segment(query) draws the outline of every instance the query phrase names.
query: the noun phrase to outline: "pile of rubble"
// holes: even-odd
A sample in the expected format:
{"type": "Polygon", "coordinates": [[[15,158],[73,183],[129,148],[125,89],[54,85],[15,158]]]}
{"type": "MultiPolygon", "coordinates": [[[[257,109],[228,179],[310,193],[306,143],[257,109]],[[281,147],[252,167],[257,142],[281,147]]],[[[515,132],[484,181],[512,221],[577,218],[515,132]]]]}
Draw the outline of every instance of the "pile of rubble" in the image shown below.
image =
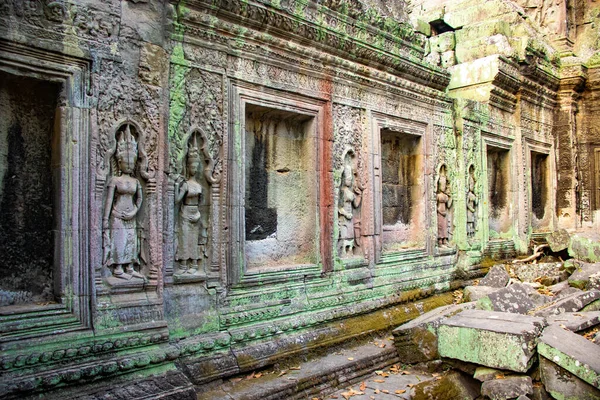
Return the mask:
{"type": "Polygon", "coordinates": [[[449,368],[443,378],[422,386],[423,398],[510,399],[600,399],[600,263],[586,263],[570,259],[565,262],[495,265],[477,286],[467,286],[462,293],[461,303],[438,308],[394,330],[394,340],[402,361],[406,363],[449,368]]]}

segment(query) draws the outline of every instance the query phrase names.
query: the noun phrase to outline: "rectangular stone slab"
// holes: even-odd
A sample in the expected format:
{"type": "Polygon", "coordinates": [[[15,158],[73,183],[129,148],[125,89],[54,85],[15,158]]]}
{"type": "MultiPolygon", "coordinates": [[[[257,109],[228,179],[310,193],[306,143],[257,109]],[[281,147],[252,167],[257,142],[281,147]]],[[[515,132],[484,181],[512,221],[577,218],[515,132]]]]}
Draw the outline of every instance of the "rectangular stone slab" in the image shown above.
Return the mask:
{"type": "Polygon", "coordinates": [[[477,310],[467,310],[441,323],[438,329],[438,351],[442,357],[449,357],[490,367],[521,372],[526,372],[532,364],[537,344],[537,339],[546,323],[543,318],[527,316],[517,314],[477,310]]]}
{"type": "Polygon", "coordinates": [[[570,331],[577,332],[594,326],[600,324],[600,311],[591,311],[585,312],[577,312],[563,313],[558,315],[554,315],[547,318],[548,325],[556,325],[563,326],[570,331]]]}
{"type": "Polygon", "coordinates": [[[600,388],[600,346],[597,345],[579,335],[555,325],[551,325],[545,329],[539,340],[538,349],[539,354],[563,368],[579,378],[595,387],[600,388]]]}

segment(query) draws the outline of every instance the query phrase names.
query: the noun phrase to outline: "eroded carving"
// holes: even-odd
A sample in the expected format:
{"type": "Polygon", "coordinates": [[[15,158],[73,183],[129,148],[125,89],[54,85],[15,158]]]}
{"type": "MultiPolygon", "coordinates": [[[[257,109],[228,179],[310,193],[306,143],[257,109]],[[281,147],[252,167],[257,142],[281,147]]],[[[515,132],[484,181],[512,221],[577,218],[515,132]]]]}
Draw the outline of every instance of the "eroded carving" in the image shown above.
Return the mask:
{"type": "Polygon", "coordinates": [[[361,231],[360,210],[363,189],[359,184],[353,164],[354,158],[354,153],[351,149],[346,155],[343,168],[339,197],[338,215],[339,231],[339,254],[343,257],[353,256],[356,252],[356,248],[360,246],[361,231]]]}
{"type": "Polygon", "coordinates": [[[448,247],[449,241],[449,225],[450,221],[448,217],[450,209],[451,209],[453,200],[450,193],[446,170],[446,166],[442,165],[439,170],[439,175],[437,183],[437,193],[436,197],[437,205],[437,234],[438,246],[443,247],[448,247]]]}
{"type": "Polygon", "coordinates": [[[208,235],[206,223],[202,217],[201,206],[203,199],[206,195],[199,180],[198,175],[202,161],[198,145],[199,133],[193,132],[189,139],[182,175],[175,181],[175,201],[179,206],[179,212],[177,225],[175,258],[178,264],[178,270],[175,274],[185,274],[196,275],[200,273],[200,266],[204,259],[208,257],[206,249],[208,235]]]}
{"type": "Polygon", "coordinates": [[[468,190],[466,202],[467,212],[467,238],[473,238],[475,234],[476,230],[477,209],[478,203],[478,199],[475,193],[475,170],[473,165],[469,166],[468,186],[468,190]]]}

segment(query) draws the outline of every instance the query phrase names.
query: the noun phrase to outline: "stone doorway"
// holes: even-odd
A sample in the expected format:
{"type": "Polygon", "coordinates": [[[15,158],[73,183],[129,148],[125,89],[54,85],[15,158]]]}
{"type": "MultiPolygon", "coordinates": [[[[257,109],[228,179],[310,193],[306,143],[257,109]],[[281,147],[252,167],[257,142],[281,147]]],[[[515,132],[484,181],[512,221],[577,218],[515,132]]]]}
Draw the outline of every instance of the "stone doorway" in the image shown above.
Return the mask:
{"type": "Polygon", "coordinates": [[[56,131],[56,110],[61,84],[0,72],[0,244],[3,260],[0,270],[0,306],[5,306],[53,302],[55,298],[54,294],[55,266],[56,216],[57,179],[60,172],[60,151],[56,131]]]}
{"type": "Polygon", "coordinates": [[[488,209],[489,235],[490,239],[500,239],[510,232],[512,224],[510,213],[510,197],[511,179],[509,150],[505,149],[487,146],[487,193],[488,209]]]}

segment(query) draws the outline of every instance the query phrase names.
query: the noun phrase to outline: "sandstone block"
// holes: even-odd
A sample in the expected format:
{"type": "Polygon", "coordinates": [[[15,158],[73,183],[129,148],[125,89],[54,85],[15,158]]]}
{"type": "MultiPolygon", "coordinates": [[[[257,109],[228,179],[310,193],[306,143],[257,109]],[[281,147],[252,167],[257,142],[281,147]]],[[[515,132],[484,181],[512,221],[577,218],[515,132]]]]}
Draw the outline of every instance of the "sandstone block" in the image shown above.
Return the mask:
{"type": "Polygon", "coordinates": [[[522,284],[513,284],[513,285],[500,289],[479,300],[477,304],[477,308],[501,312],[507,312],[512,313],[525,314],[535,307],[528,294],[531,289],[522,284]]]}
{"type": "Polygon", "coordinates": [[[540,366],[542,382],[546,391],[554,398],[568,400],[595,399],[600,399],[600,391],[596,388],[580,379],[563,368],[544,357],[540,356],[540,366]]]}
{"type": "Polygon", "coordinates": [[[439,380],[423,382],[413,387],[414,393],[413,400],[448,399],[459,399],[472,400],[478,398],[480,391],[480,386],[478,382],[467,376],[457,371],[452,371],[442,376],[439,380]]]}
{"type": "Polygon", "coordinates": [[[483,286],[479,285],[480,286],[466,286],[463,290],[463,297],[465,301],[476,301],[500,289],[496,288],[487,286],[483,286]]]}
{"type": "Polygon", "coordinates": [[[424,314],[417,318],[397,328],[393,332],[394,342],[402,362],[410,364],[427,361],[439,358],[437,336],[437,328],[442,321],[450,317],[467,309],[474,307],[474,303],[462,303],[464,304],[451,305],[440,307],[424,314]]]}
{"type": "Polygon", "coordinates": [[[510,280],[510,276],[507,272],[503,265],[499,264],[492,267],[484,278],[479,281],[480,286],[485,286],[501,288],[506,286],[510,280]]]}
{"type": "Polygon", "coordinates": [[[568,371],[582,380],[595,387],[600,389],[600,348],[583,337],[570,331],[561,328],[557,325],[551,325],[544,330],[539,340],[538,349],[539,354],[552,362],[568,371]]]}
{"type": "Polygon", "coordinates": [[[557,325],[574,332],[577,332],[594,326],[600,324],[600,311],[594,311],[592,312],[564,313],[557,315],[548,317],[546,322],[550,325],[557,325]]]}
{"type": "Polygon", "coordinates": [[[600,263],[580,263],[576,269],[571,275],[568,279],[569,285],[576,288],[583,290],[589,289],[590,276],[600,273],[600,263]]]}
{"type": "Polygon", "coordinates": [[[550,248],[553,252],[558,252],[563,250],[568,249],[570,242],[570,236],[568,232],[564,229],[559,230],[555,231],[548,235],[546,239],[548,244],[549,244],[550,248]]]}
{"type": "Polygon", "coordinates": [[[540,317],[549,317],[549,316],[567,312],[573,312],[580,311],[590,304],[600,299],[600,290],[593,290],[591,291],[576,293],[562,298],[550,303],[542,308],[535,311],[533,315],[540,317]]]}
{"type": "Polygon", "coordinates": [[[441,323],[438,329],[438,349],[441,356],[453,358],[494,368],[504,369],[519,372],[526,372],[532,364],[536,348],[536,340],[545,325],[543,318],[489,311],[475,310],[467,310],[441,323]]]}
{"type": "Polygon", "coordinates": [[[533,393],[533,386],[531,377],[527,376],[510,376],[503,379],[496,379],[483,382],[481,389],[481,395],[494,400],[498,400],[513,399],[520,396],[525,396],[533,393]]]}

